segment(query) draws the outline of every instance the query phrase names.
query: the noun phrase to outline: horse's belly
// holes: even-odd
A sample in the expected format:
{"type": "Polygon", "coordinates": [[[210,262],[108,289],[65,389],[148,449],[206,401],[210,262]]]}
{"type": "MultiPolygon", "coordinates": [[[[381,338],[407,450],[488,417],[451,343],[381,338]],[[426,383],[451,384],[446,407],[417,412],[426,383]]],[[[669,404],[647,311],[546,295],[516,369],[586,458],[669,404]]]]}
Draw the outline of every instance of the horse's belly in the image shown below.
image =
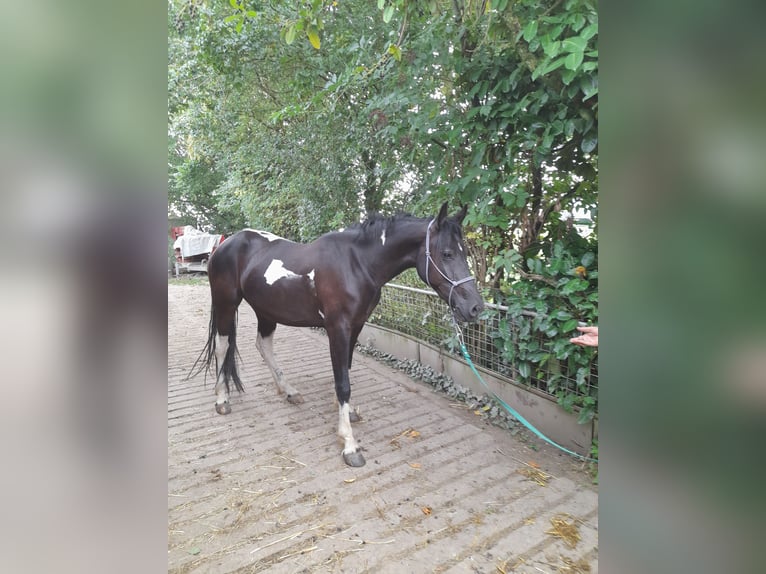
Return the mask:
{"type": "Polygon", "coordinates": [[[313,281],[307,281],[305,276],[292,276],[279,278],[272,284],[261,284],[252,298],[246,298],[258,315],[271,321],[290,326],[324,326],[324,316],[319,307],[313,281]]]}

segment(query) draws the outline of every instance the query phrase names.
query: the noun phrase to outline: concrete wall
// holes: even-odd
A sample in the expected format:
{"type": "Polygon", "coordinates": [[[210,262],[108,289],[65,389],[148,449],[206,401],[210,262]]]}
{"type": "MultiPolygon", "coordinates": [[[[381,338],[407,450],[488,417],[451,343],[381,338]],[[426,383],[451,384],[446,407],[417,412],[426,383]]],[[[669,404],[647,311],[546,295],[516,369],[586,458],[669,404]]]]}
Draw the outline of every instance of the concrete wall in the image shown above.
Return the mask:
{"type": "MultiPolygon", "coordinates": [[[[562,446],[584,455],[588,455],[593,435],[594,424],[577,424],[577,414],[567,413],[548,397],[536,391],[522,386],[502,376],[477,367],[489,389],[516,410],[541,432],[562,446]]],[[[399,358],[414,360],[450,377],[457,383],[472,390],[477,395],[488,394],[487,390],[477,378],[465,361],[446,354],[442,350],[423,342],[412,339],[402,334],[367,323],[358,338],[361,344],[370,346],[399,358]]]]}

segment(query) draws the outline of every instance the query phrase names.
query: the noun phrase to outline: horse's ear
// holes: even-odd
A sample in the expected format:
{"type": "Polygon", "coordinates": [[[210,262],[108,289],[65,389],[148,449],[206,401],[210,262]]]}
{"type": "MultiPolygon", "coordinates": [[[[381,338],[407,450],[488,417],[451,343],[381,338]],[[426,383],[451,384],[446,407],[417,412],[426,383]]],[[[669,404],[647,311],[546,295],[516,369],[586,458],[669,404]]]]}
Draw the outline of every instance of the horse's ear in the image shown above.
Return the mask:
{"type": "Polygon", "coordinates": [[[439,228],[447,216],[448,214],[448,202],[445,202],[442,206],[439,213],[437,217],[436,224],[437,228],[439,228]]]}
{"type": "Polygon", "coordinates": [[[467,213],[468,207],[467,203],[466,205],[463,205],[462,209],[456,214],[455,218],[458,224],[461,225],[467,213]]]}

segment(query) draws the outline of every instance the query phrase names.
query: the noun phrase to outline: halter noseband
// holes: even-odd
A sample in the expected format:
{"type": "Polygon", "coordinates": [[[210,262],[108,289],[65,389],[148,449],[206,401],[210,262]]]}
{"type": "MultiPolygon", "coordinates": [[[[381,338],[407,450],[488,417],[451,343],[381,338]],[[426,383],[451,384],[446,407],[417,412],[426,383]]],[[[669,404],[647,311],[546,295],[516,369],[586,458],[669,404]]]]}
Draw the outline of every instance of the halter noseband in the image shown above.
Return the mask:
{"type": "Polygon", "coordinates": [[[451,279],[437,266],[436,262],[432,259],[430,249],[430,229],[435,219],[432,219],[427,226],[426,235],[426,250],[425,248],[426,262],[425,275],[426,281],[429,287],[433,288],[430,282],[429,275],[429,262],[436,269],[443,278],[451,284],[448,299],[448,305],[451,311],[452,310],[451,299],[454,288],[463,283],[474,280],[474,277],[470,276],[464,278],[456,281],[451,279]]]}

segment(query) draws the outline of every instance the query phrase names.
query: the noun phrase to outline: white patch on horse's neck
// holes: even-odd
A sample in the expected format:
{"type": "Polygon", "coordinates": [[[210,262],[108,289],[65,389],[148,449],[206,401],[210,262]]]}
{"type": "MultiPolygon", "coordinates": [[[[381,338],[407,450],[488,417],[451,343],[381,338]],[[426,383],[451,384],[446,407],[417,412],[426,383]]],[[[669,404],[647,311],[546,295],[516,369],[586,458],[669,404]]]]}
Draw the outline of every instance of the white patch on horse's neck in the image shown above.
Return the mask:
{"type": "Polygon", "coordinates": [[[463,252],[463,249],[460,243],[458,243],[458,248],[461,253],[463,252]]]}
{"type": "Polygon", "coordinates": [[[312,281],[314,281],[315,274],[315,270],[313,269],[307,274],[308,278],[312,281]]]}
{"type": "Polygon", "coordinates": [[[386,237],[386,233],[385,229],[384,229],[381,236],[381,241],[382,245],[385,245],[386,237]]]}
{"type": "Polygon", "coordinates": [[[298,275],[285,268],[283,262],[278,259],[274,259],[269,265],[264,274],[264,277],[268,285],[272,285],[277,281],[284,278],[293,277],[298,277],[298,275]]]}
{"type": "Polygon", "coordinates": [[[269,232],[252,229],[249,228],[245,231],[250,231],[255,233],[263,237],[270,242],[272,242],[277,240],[290,241],[286,239],[269,232]]]}

